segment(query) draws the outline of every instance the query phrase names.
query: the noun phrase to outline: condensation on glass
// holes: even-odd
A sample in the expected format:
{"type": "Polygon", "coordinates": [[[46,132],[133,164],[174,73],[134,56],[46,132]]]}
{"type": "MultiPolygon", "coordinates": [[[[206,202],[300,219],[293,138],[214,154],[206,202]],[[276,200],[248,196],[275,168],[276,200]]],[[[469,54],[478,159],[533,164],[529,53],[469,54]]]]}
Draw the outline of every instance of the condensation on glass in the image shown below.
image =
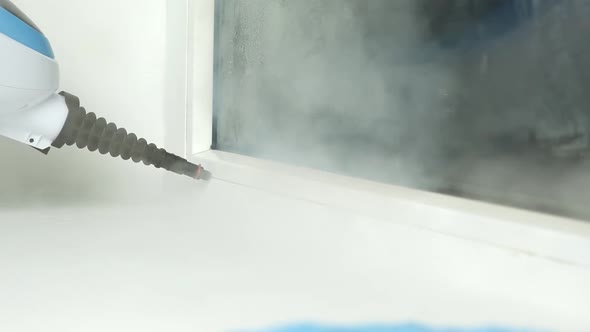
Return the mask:
{"type": "Polygon", "coordinates": [[[588,160],[590,141],[590,44],[586,40],[590,32],[590,1],[582,0],[291,0],[218,0],[216,14],[215,127],[214,148],[388,183],[584,219],[590,218],[590,166],[588,160]]]}

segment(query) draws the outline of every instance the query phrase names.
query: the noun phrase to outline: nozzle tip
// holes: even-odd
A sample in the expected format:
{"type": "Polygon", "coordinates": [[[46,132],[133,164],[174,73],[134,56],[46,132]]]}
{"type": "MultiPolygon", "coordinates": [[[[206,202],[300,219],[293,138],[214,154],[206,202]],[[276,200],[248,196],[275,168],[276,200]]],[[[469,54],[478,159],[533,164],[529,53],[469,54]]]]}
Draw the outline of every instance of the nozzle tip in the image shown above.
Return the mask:
{"type": "Polygon", "coordinates": [[[212,174],[208,171],[204,169],[201,165],[198,165],[198,169],[196,174],[195,179],[200,180],[209,180],[212,178],[212,174]]]}

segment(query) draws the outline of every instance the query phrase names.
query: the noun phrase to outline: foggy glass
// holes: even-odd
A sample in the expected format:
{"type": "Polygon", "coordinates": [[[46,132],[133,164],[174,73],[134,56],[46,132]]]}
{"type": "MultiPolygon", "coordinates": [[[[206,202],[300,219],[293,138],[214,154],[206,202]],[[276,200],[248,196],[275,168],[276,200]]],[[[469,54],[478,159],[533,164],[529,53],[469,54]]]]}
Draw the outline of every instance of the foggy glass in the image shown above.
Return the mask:
{"type": "Polygon", "coordinates": [[[586,40],[590,32],[590,1],[576,0],[218,0],[216,6],[216,46],[214,120],[214,148],[221,150],[303,166],[371,180],[584,219],[589,219],[590,166],[588,159],[590,143],[590,44],[586,40]]]}

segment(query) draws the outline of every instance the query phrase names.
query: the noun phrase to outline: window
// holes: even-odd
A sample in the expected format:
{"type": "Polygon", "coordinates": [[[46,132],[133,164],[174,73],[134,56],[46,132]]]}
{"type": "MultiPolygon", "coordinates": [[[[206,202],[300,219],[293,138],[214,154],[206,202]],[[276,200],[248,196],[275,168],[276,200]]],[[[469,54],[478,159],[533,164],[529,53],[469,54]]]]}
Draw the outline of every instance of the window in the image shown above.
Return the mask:
{"type": "MultiPolygon", "coordinates": [[[[188,43],[182,47],[179,38],[175,49],[188,51],[185,75],[175,70],[175,96],[186,95],[186,108],[173,107],[186,115],[186,131],[174,120],[170,127],[174,142],[184,141],[188,157],[213,172],[214,180],[252,188],[298,201],[304,200],[347,215],[391,222],[561,261],[588,266],[588,255],[578,255],[590,249],[590,224],[565,218],[589,219],[584,197],[588,183],[584,163],[585,142],[583,96],[561,86],[583,87],[583,43],[575,43],[584,27],[585,3],[581,1],[446,1],[328,0],[206,0],[184,2],[188,10],[188,43]]],[[[167,120],[181,118],[181,112],[167,120]]]]}
{"type": "Polygon", "coordinates": [[[590,186],[590,171],[585,160],[588,152],[590,121],[586,88],[590,83],[589,71],[590,49],[584,39],[590,7],[586,1],[536,1],[530,0],[486,1],[290,0],[217,0],[215,11],[215,36],[213,100],[213,149],[387,183],[572,217],[590,218],[590,208],[586,208],[585,194],[590,186]]]}

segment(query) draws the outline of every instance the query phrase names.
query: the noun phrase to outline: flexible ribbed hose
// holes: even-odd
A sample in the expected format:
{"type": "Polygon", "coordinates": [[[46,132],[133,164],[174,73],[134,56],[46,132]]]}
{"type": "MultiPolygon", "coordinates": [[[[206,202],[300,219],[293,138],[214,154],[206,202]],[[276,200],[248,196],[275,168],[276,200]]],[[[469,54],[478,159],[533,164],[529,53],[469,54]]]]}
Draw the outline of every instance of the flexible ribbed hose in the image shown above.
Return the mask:
{"type": "Polygon", "coordinates": [[[91,152],[98,151],[102,154],[109,154],[113,157],[120,157],[125,160],[131,160],[136,163],[142,162],[146,165],[152,165],[157,168],[162,168],[169,171],[194,178],[198,178],[205,172],[200,165],[195,165],[180,157],[161,149],[132,133],[128,133],[124,128],[119,128],[113,123],[109,123],[103,118],[99,118],[93,113],[87,113],[76,96],[64,92],[60,93],[65,98],[69,113],[64,126],[60,134],[51,145],[59,149],[65,145],[71,146],[75,144],[80,149],[88,148],[91,152]]]}

